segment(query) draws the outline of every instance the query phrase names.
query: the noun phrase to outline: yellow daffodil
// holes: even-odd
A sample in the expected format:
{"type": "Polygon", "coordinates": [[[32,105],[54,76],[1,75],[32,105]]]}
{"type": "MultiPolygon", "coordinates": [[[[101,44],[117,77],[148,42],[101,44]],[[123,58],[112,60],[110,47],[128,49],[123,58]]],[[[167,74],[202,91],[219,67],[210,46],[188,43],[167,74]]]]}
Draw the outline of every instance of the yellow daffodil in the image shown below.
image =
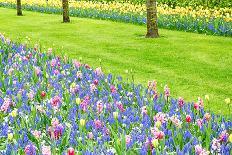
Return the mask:
{"type": "Polygon", "coordinates": [[[17,111],[19,110],[15,109],[10,113],[10,116],[15,117],[17,116],[17,111]]]}
{"type": "Polygon", "coordinates": [[[232,142],[232,133],[230,134],[228,139],[231,144],[232,142]]]}
{"type": "Polygon", "coordinates": [[[8,135],[7,139],[10,141],[12,141],[13,137],[13,133],[8,133],[8,135]]]}
{"type": "Polygon", "coordinates": [[[155,125],[158,129],[161,125],[161,122],[160,121],[156,121],[158,122],[155,122],[155,125]]]}
{"type": "Polygon", "coordinates": [[[75,88],[76,87],[76,83],[73,82],[70,86],[70,88],[75,88]]]}
{"type": "Polygon", "coordinates": [[[84,127],[86,122],[84,119],[80,119],[80,126],[84,127]]]}
{"type": "MultiPolygon", "coordinates": [[[[194,8],[190,6],[188,7],[183,7],[177,6],[175,7],[169,6],[165,4],[158,4],[157,8],[158,14],[165,15],[180,15],[180,17],[191,16],[194,18],[206,18],[206,21],[213,18],[221,18],[228,22],[232,21],[232,8],[205,8],[201,6],[199,6],[194,8]]],[[[146,4],[133,4],[129,2],[115,2],[117,1],[109,2],[100,2],[84,1],[80,1],[70,0],[70,7],[76,9],[82,9],[84,10],[88,9],[92,9],[104,11],[113,11],[118,12],[121,14],[125,14],[130,13],[142,16],[146,16],[146,4]]],[[[44,0],[23,0],[22,5],[34,6],[43,7],[52,7],[61,8],[62,4],[59,0],[46,1],[44,0]]],[[[15,0],[0,0],[0,2],[3,2],[11,4],[15,4],[15,0]]],[[[81,58],[80,61],[82,60],[81,58]]]]}
{"type": "Polygon", "coordinates": [[[81,99],[80,98],[76,98],[76,103],[78,106],[81,102],[81,99]]]}
{"type": "Polygon", "coordinates": [[[158,139],[153,139],[152,142],[153,147],[156,147],[154,148],[158,147],[159,143],[158,139]]]}

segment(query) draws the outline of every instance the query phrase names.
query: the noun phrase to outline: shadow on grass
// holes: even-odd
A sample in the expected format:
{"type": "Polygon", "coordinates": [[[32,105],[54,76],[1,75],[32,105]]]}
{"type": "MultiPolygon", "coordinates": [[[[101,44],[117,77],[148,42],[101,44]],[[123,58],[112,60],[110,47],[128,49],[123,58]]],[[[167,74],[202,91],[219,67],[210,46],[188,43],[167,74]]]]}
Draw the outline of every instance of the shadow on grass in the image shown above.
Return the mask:
{"type": "Polygon", "coordinates": [[[155,39],[164,38],[168,38],[168,37],[161,34],[160,34],[159,38],[148,38],[144,37],[146,36],[146,33],[143,34],[139,33],[137,33],[133,34],[137,37],[135,38],[139,38],[150,39],[155,39]]]}

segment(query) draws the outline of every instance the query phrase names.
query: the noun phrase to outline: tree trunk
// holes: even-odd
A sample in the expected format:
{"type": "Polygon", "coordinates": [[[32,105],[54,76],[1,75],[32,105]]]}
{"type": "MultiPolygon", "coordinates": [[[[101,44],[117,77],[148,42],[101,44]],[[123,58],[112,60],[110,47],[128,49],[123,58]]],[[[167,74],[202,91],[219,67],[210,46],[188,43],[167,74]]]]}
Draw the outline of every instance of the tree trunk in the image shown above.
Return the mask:
{"type": "Polygon", "coordinates": [[[17,0],[17,14],[18,16],[22,16],[22,11],[21,0],[17,0]]]}
{"type": "Polygon", "coordinates": [[[156,0],[147,0],[147,5],[146,3],[147,7],[147,32],[146,37],[149,38],[155,38],[159,37],[158,31],[157,16],[157,11],[156,0]]]}
{"type": "Polygon", "coordinates": [[[68,0],[62,0],[63,12],[63,22],[65,23],[70,22],[69,13],[69,5],[68,0]]]}

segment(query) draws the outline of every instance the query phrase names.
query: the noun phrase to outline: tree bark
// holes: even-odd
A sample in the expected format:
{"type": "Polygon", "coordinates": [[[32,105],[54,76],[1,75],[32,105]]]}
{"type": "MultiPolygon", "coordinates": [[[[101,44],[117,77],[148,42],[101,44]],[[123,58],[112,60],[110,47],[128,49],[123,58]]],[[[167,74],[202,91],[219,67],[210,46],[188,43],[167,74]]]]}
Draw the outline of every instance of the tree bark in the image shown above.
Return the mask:
{"type": "Polygon", "coordinates": [[[70,22],[69,13],[69,4],[68,0],[62,0],[63,12],[63,22],[66,23],[70,22]]]}
{"type": "Polygon", "coordinates": [[[22,12],[21,0],[17,0],[17,14],[18,16],[22,16],[23,15],[22,12]]]}
{"type": "Polygon", "coordinates": [[[157,9],[156,0],[147,0],[147,5],[146,3],[147,7],[147,32],[146,37],[149,38],[155,38],[159,37],[158,29],[157,16],[157,9]]]}

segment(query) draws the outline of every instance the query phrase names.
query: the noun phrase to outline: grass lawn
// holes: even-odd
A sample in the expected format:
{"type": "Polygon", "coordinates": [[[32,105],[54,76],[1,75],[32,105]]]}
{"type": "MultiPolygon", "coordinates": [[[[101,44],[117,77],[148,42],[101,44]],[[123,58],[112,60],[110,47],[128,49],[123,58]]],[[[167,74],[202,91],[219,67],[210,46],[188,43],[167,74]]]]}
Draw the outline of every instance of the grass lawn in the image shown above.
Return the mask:
{"type": "MultiPolygon", "coordinates": [[[[205,106],[212,109],[217,113],[228,114],[229,111],[224,104],[224,99],[229,97],[232,98],[232,38],[221,37],[167,30],[161,29],[160,32],[161,37],[158,39],[149,39],[143,38],[147,27],[137,25],[107,21],[71,17],[72,22],[68,24],[61,23],[62,16],[37,13],[24,11],[24,16],[20,17],[15,16],[17,10],[0,8],[0,32],[4,34],[15,41],[24,41],[26,36],[30,37],[33,43],[39,41],[45,48],[52,47],[55,49],[60,49],[63,47],[63,50],[69,57],[78,59],[82,57],[83,61],[94,67],[100,66],[99,57],[102,61],[102,65],[104,72],[111,73],[115,75],[121,75],[130,79],[131,75],[126,75],[125,70],[133,69],[136,83],[146,84],[148,80],[156,79],[161,88],[167,83],[171,89],[171,95],[175,97],[183,96],[188,101],[196,100],[198,96],[204,97],[206,94],[210,95],[210,103],[205,106]]],[[[61,50],[53,51],[58,54],[62,54],[61,50]]]]}

